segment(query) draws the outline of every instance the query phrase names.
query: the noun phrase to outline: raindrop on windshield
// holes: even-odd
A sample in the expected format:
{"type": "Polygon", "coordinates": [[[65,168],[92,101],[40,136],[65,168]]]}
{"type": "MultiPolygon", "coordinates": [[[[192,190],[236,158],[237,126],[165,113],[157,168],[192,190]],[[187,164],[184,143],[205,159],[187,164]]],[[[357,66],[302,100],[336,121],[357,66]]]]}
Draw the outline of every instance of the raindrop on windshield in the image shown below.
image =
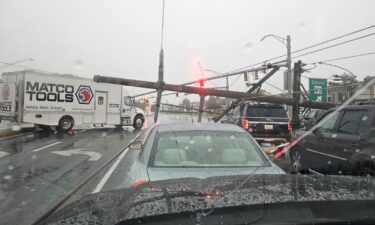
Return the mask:
{"type": "Polygon", "coordinates": [[[196,142],[194,140],[189,140],[191,141],[188,143],[193,144],[196,142]]]}
{"type": "Polygon", "coordinates": [[[307,28],[307,23],[305,22],[300,22],[299,24],[298,22],[297,28],[301,31],[305,31],[307,28]]]}
{"type": "Polygon", "coordinates": [[[246,43],[244,46],[244,50],[245,52],[249,52],[252,51],[253,47],[253,44],[250,42],[246,43]]]}
{"type": "Polygon", "coordinates": [[[10,175],[6,175],[3,177],[5,180],[9,180],[12,179],[12,176],[10,175]]]}
{"type": "Polygon", "coordinates": [[[78,70],[82,69],[83,65],[84,65],[84,61],[78,59],[73,61],[74,67],[77,71],[78,70]]]}
{"type": "Polygon", "coordinates": [[[373,155],[372,154],[371,159],[374,159],[375,157],[375,155],[373,155]]]}
{"type": "Polygon", "coordinates": [[[339,174],[342,174],[342,171],[338,171],[339,174]]]}
{"type": "Polygon", "coordinates": [[[333,134],[332,137],[332,138],[336,138],[337,136],[337,134],[333,134]]]}
{"type": "Polygon", "coordinates": [[[230,137],[231,140],[234,140],[235,138],[234,134],[233,136],[232,134],[230,137]]]}
{"type": "Polygon", "coordinates": [[[102,132],[101,136],[104,137],[108,136],[107,135],[107,132],[102,132]]]}
{"type": "Polygon", "coordinates": [[[347,149],[343,149],[344,152],[347,152],[347,149]]]}
{"type": "Polygon", "coordinates": [[[331,165],[331,161],[326,162],[330,165],[331,165]]]}
{"type": "Polygon", "coordinates": [[[355,152],[358,152],[356,153],[360,152],[360,149],[356,149],[355,152]]]}
{"type": "Polygon", "coordinates": [[[34,160],[38,157],[36,155],[32,155],[32,159],[34,160]]]}
{"type": "Polygon", "coordinates": [[[189,149],[189,146],[185,146],[184,149],[187,150],[189,149]]]}
{"type": "Polygon", "coordinates": [[[364,121],[368,120],[368,117],[366,116],[365,115],[362,119],[362,121],[364,121]]]}
{"type": "Polygon", "coordinates": [[[27,204],[26,201],[21,201],[23,202],[20,204],[25,205],[27,204]]]}
{"type": "Polygon", "coordinates": [[[11,128],[12,131],[20,131],[22,127],[19,125],[12,125],[11,128]]]}
{"type": "Polygon", "coordinates": [[[208,148],[207,150],[208,152],[212,152],[214,150],[212,148],[208,148]]]}
{"type": "Polygon", "coordinates": [[[14,168],[14,166],[12,165],[8,165],[8,170],[13,170],[14,168]]]}

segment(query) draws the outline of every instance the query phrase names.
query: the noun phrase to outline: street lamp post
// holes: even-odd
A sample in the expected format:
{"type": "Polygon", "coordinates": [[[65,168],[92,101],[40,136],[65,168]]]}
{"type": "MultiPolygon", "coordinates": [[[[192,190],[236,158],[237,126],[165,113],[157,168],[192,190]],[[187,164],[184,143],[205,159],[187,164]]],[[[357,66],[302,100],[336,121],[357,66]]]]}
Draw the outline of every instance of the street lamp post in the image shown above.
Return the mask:
{"type": "MultiPolygon", "coordinates": [[[[292,91],[293,85],[293,75],[291,71],[291,39],[290,35],[287,35],[286,38],[281,37],[273,34],[267,34],[269,35],[265,35],[261,40],[262,41],[269,37],[272,37],[281,43],[286,46],[287,50],[287,82],[286,80],[288,92],[288,97],[292,97],[292,95],[293,89],[292,91]]],[[[287,111],[289,119],[290,118],[292,117],[292,106],[287,106],[287,111]]]]}

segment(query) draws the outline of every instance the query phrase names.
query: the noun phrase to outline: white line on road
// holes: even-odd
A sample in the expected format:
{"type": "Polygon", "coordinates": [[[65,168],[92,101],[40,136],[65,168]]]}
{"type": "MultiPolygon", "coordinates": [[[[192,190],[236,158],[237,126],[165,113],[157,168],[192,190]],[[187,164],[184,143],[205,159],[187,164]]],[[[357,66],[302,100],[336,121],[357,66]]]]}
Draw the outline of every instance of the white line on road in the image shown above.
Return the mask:
{"type": "Polygon", "coordinates": [[[32,150],[34,152],[38,152],[39,151],[50,147],[61,143],[61,142],[58,141],[58,142],[53,143],[49,145],[44,146],[36,149],[32,150]]]}
{"type": "Polygon", "coordinates": [[[129,148],[127,148],[119,155],[117,159],[113,164],[111,167],[100,181],[92,193],[92,194],[100,192],[103,187],[106,183],[112,174],[119,164],[126,154],[128,152],[129,148]]]}

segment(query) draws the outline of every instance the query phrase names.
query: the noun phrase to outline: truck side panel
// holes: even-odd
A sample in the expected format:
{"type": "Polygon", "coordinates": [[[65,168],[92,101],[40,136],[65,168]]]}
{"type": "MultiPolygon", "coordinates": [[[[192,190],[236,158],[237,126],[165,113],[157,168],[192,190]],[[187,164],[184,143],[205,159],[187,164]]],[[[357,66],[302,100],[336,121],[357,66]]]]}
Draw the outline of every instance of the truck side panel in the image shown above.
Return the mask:
{"type": "Polygon", "coordinates": [[[84,79],[67,75],[52,75],[31,72],[25,75],[24,87],[24,122],[48,125],[58,125],[59,120],[64,116],[69,116],[73,118],[75,124],[90,124],[95,123],[95,91],[101,91],[108,92],[108,105],[107,124],[120,124],[121,85],[99,84],[88,79],[84,79]]]}

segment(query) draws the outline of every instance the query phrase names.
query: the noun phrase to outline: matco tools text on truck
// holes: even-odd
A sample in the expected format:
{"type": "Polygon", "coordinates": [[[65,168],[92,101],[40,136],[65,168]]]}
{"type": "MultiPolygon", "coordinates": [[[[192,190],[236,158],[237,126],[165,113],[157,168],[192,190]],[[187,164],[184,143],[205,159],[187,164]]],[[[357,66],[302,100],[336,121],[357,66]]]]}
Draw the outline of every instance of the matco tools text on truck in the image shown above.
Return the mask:
{"type": "Polygon", "coordinates": [[[134,101],[126,93],[123,87],[119,85],[97,83],[92,80],[71,75],[65,75],[42,73],[28,70],[26,71],[3,73],[0,83],[0,119],[12,121],[19,123],[30,123],[38,125],[45,130],[54,127],[60,130],[66,131],[72,129],[74,125],[89,124],[102,124],[121,126],[132,126],[135,128],[142,128],[144,121],[144,114],[142,110],[135,107],[134,101]]]}

